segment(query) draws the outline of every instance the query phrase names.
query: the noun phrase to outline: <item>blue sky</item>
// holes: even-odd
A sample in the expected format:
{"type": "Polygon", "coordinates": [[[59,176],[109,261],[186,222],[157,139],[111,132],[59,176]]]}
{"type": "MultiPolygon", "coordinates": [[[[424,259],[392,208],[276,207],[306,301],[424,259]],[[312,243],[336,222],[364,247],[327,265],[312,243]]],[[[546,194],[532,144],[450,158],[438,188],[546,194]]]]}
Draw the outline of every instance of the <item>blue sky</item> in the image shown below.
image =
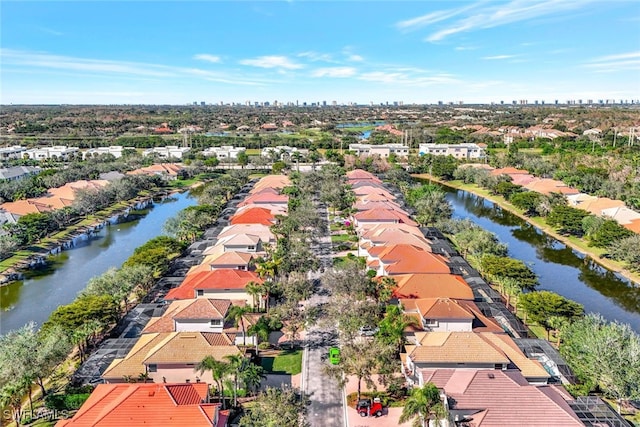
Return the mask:
{"type": "Polygon", "coordinates": [[[459,1],[344,1],[340,2],[316,1],[249,2],[245,1],[145,1],[139,2],[89,1],[2,1],[1,7],[0,103],[173,104],[259,101],[364,103],[375,102],[435,103],[439,100],[470,103],[508,102],[521,99],[547,101],[577,99],[640,99],[640,2],[635,0],[459,1]]]}

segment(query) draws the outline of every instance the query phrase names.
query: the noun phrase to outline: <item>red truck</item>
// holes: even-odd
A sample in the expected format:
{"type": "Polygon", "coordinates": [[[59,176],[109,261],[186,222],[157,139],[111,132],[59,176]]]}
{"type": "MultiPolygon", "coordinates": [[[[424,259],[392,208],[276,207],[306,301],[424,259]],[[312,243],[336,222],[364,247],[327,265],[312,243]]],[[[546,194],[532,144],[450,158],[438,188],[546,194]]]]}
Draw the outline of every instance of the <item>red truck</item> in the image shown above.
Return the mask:
{"type": "Polygon", "coordinates": [[[374,398],[373,401],[370,399],[360,399],[357,404],[356,408],[358,413],[361,417],[365,417],[372,416],[379,417],[382,415],[382,411],[383,407],[379,398],[374,398]]]}

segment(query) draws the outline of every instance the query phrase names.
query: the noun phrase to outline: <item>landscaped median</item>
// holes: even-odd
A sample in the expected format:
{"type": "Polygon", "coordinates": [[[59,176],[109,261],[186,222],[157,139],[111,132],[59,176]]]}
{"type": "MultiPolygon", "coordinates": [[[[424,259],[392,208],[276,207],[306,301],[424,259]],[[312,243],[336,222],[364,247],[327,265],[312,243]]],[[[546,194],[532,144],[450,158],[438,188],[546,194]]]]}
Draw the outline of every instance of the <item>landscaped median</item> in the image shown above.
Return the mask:
{"type": "Polygon", "coordinates": [[[447,181],[432,176],[428,174],[416,174],[412,177],[419,179],[428,180],[456,189],[463,190],[489,200],[504,209],[536,227],[542,231],[576,251],[587,256],[602,266],[612,271],[637,284],[640,284],[640,274],[632,272],[625,268],[624,263],[600,257],[605,253],[604,249],[591,246],[584,240],[573,236],[565,236],[560,234],[550,226],[546,224],[542,218],[538,217],[529,217],[525,215],[523,210],[515,207],[501,196],[492,194],[489,190],[480,187],[475,184],[466,184],[458,180],[447,181]]]}

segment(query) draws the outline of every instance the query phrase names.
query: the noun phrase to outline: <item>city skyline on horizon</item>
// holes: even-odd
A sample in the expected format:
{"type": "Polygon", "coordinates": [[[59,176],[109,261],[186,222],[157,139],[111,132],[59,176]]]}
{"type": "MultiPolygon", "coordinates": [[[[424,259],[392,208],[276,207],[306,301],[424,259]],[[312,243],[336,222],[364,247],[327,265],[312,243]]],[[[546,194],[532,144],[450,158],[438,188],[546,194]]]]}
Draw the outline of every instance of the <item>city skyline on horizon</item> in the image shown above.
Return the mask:
{"type": "Polygon", "coordinates": [[[435,104],[439,103],[486,104],[527,100],[529,104],[592,100],[637,101],[640,97],[640,4],[632,1],[563,0],[517,1],[406,2],[185,2],[159,2],[150,7],[150,2],[3,2],[0,59],[1,104],[60,104],[183,105],[198,101],[209,105],[254,102],[321,102],[366,105],[397,101],[406,104],[435,104]]]}

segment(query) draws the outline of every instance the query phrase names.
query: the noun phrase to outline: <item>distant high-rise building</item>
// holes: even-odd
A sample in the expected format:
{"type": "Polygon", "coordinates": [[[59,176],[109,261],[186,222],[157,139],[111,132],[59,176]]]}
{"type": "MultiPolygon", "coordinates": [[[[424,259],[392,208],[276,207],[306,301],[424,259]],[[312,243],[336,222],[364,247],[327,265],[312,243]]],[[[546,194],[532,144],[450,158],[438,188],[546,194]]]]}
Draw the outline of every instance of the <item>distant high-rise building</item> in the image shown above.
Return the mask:
{"type": "Polygon", "coordinates": [[[335,106],[337,106],[337,101],[333,100],[335,101],[332,101],[332,105],[335,106]]]}
{"type": "Polygon", "coordinates": [[[205,101],[201,101],[200,104],[201,106],[205,106],[206,104],[206,102],[205,101]]]}
{"type": "Polygon", "coordinates": [[[322,106],[325,107],[327,106],[327,101],[322,101],[322,106]]]}

